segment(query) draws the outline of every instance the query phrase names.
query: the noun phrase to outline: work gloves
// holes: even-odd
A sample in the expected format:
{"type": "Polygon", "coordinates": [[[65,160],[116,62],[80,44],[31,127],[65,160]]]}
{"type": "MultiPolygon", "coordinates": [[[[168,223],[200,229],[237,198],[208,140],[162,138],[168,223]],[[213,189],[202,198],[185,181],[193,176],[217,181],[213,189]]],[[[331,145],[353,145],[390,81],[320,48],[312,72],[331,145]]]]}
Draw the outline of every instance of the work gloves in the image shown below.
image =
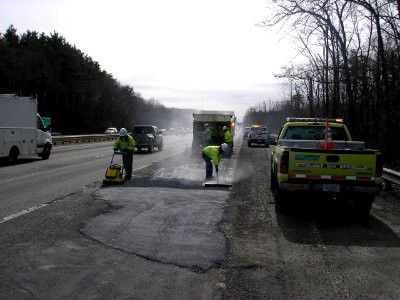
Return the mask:
{"type": "MultiPolygon", "coordinates": [[[[129,150],[120,150],[120,153],[124,155],[125,154],[133,154],[133,151],[129,150]]],[[[114,149],[114,153],[118,153],[118,149],[114,149]]]]}

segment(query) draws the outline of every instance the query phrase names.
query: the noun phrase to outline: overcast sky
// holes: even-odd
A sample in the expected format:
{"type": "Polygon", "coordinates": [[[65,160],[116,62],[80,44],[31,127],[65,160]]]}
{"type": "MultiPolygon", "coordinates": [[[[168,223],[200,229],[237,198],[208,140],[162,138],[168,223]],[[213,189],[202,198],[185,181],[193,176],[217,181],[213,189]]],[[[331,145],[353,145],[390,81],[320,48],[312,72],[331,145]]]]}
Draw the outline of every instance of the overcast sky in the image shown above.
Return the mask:
{"type": "Polygon", "coordinates": [[[49,33],[56,31],[70,43],[99,63],[102,68],[123,84],[130,85],[146,99],[154,98],[167,107],[188,108],[208,110],[234,110],[241,120],[247,108],[264,100],[279,99],[282,95],[280,82],[272,76],[280,71],[280,67],[291,60],[294,52],[287,40],[283,40],[275,33],[255,25],[266,19],[270,13],[266,6],[266,0],[69,0],[0,0],[0,32],[4,32],[12,23],[20,35],[28,30],[49,33]]]}

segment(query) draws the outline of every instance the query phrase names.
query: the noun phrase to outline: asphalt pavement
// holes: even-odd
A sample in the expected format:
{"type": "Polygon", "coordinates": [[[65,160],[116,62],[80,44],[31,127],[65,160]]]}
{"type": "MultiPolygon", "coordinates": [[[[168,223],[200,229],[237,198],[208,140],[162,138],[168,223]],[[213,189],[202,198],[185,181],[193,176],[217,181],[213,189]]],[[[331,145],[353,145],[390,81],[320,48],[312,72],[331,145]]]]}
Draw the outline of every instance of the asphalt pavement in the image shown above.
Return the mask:
{"type": "Polygon", "coordinates": [[[374,204],[368,224],[362,225],[355,223],[350,209],[338,203],[299,203],[290,214],[276,214],[274,199],[270,192],[269,156],[272,149],[242,146],[238,142],[233,157],[221,162],[219,180],[233,183],[232,188],[204,187],[205,165],[200,156],[193,157],[188,154],[181,154],[135,169],[132,180],[117,186],[108,186],[98,182],[88,185],[80,191],[60,198],[46,206],[0,224],[0,299],[336,299],[340,298],[371,299],[400,299],[400,237],[396,229],[399,224],[400,203],[395,196],[385,193],[374,204]]]}

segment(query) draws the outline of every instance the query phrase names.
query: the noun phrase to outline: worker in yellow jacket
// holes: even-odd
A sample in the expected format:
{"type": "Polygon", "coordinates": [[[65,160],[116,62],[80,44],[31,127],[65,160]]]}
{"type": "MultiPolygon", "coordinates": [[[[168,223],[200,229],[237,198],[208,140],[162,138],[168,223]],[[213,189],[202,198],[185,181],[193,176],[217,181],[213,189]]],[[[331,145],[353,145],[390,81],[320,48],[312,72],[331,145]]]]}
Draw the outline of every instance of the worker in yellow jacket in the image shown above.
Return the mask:
{"type": "Polygon", "coordinates": [[[123,165],[126,173],[125,177],[126,181],[131,179],[133,160],[133,155],[135,147],[135,142],[132,136],[128,134],[126,129],[125,128],[121,128],[119,133],[119,137],[116,140],[113,146],[114,151],[116,151],[120,150],[122,155],[123,165]]]}
{"type": "Polygon", "coordinates": [[[208,180],[212,179],[213,171],[213,163],[215,166],[216,171],[218,174],[218,167],[221,160],[222,156],[228,149],[228,144],[224,143],[220,146],[208,146],[204,148],[202,152],[202,156],[206,164],[206,180],[208,180]]]}
{"type": "Polygon", "coordinates": [[[211,129],[209,125],[209,124],[206,123],[204,126],[205,130],[204,128],[203,135],[203,143],[204,147],[211,145],[211,129]]]}
{"type": "Polygon", "coordinates": [[[227,126],[223,126],[224,138],[225,143],[228,145],[228,150],[226,154],[226,157],[231,157],[233,150],[233,138],[232,134],[230,130],[228,130],[227,126]]]}

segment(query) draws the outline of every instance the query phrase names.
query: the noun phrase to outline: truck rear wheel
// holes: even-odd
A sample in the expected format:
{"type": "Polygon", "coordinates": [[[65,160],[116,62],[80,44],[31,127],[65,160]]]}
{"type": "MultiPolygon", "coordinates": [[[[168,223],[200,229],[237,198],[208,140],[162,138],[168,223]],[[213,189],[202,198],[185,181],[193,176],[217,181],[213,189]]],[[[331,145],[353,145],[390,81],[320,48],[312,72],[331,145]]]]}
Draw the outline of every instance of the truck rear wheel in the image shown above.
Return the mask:
{"type": "Polygon", "coordinates": [[[270,185],[271,191],[275,191],[277,187],[276,179],[272,169],[271,167],[271,176],[270,185]]]}
{"type": "Polygon", "coordinates": [[[11,164],[15,164],[17,161],[18,155],[19,157],[19,152],[18,148],[14,146],[14,147],[11,148],[8,158],[8,162],[11,164]]]}
{"type": "Polygon", "coordinates": [[[283,191],[277,185],[275,192],[274,191],[275,204],[275,208],[276,212],[283,213],[287,212],[288,208],[288,203],[287,193],[283,191]]]}
{"type": "Polygon", "coordinates": [[[370,212],[372,205],[373,200],[374,202],[375,196],[373,195],[365,195],[361,194],[363,195],[358,195],[354,201],[354,209],[356,220],[360,223],[364,224],[368,222],[370,212]]]}

